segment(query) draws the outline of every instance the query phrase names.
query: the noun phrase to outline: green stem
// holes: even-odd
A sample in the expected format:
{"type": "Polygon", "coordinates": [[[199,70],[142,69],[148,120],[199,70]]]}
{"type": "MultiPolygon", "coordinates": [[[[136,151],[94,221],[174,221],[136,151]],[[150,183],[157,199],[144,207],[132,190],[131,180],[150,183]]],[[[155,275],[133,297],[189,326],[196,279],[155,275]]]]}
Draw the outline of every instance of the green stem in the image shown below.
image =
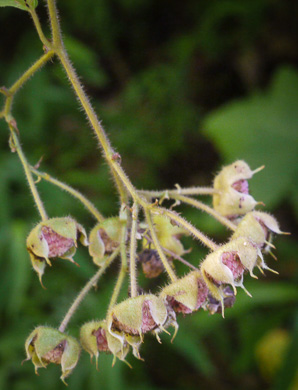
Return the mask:
{"type": "Polygon", "coordinates": [[[138,216],[138,208],[137,204],[134,204],[132,210],[132,224],[130,238],[130,286],[131,286],[130,290],[131,296],[132,298],[137,296],[138,295],[137,286],[136,265],[136,255],[137,239],[136,234],[137,236],[138,216]]]}
{"type": "Polygon", "coordinates": [[[47,214],[44,207],[38,192],[30,169],[30,166],[23,152],[19,141],[17,136],[15,132],[16,131],[10,123],[11,136],[12,138],[13,145],[18,155],[23,166],[28,183],[38,210],[43,221],[47,220],[48,218],[47,214]]]}
{"type": "Polygon", "coordinates": [[[218,191],[212,188],[206,187],[198,187],[180,188],[173,190],[149,191],[145,190],[139,190],[138,193],[150,199],[155,198],[161,198],[168,199],[177,195],[194,195],[192,196],[199,195],[212,195],[218,192],[218,191]]]}
{"type": "Polygon", "coordinates": [[[41,178],[59,187],[69,193],[74,197],[78,199],[89,211],[96,219],[100,222],[104,220],[103,216],[91,202],[82,194],[81,193],[70,186],[54,178],[48,174],[47,173],[38,171],[38,170],[31,166],[30,169],[38,178],[41,178]]]}
{"type": "Polygon", "coordinates": [[[63,66],[73,88],[89,120],[101,146],[103,150],[104,156],[113,174],[122,199],[126,199],[126,188],[136,202],[136,200],[142,202],[142,199],[138,195],[136,190],[129,179],[126,175],[118,160],[118,155],[112,148],[104,130],[100,123],[88,98],[70,61],[67,53],[63,45],[56,6],[54,0],[48,0],[48,6],[53,37],[54,49],[63,66]]]}
{"type": "Polygon", "coordinates": [[[42,30],[39,19],[36,12],[34,8],[29,8],[29,11],[33,20],[33,22],[37,31],[39,37],[41,41],[44,45],[46,49],[50,49],[51,48],[51,44],[45,36],[42,30]]]}
{"type": "Polygon", "coordinates": [[[92,287],[97,283],[99,279],[103,274],[109,266],[118,255],[120,250],[116,250],[106,261],[105,263],[95,274],[87,283],[83,289],[82,289],[69,309],[66,314],[59,327],[59,332],[64,332],[70,320],[92,287]]]}
{"type": "Polygon", "coordinates": [[[124,224],[122,228],[121,237],[120,249],[121,259],[121,266],[116,284],[112,295],[111,298],[108,309],[108,313],[114,307],[116,303],[127,272],[127,263],[126,246],[125,241],[126,243],[126,232],[127,234],[126,224],[124,224]]]}
{"type": "Polygon", "coordinates": [[[236,225],[228,219],[220,214],[215,210],[207,205],[195,199],[180,195],[175,195],[174,194],[173,199],[181,201],[192,206],[196,208],[204,211],[215,218],[217,220],[228,228],[233,231],[235,231],[236,227],[236,225]]]}
{"type": "Polygon", "coordinates": [[[162,214],[166,215],[172,220],[176,222],[190,232],[193,236],[199,240],[213,251],[217,249],[218,249],[218,245],[216,244],[210,239],[196,228],[190,223],[176,213],[165,208],[157,207],[156,210],[158,211],[162,214]]]}
{"type": "Polygon", "coordinates": [[[152,236],[153,243],[157,251],[165,269],[169,276],[172,282],[176,281],[177,277],[174,271],[169,263],[167,258],[164,253],[160,244],[153,225],[151,214],[148,208],[145,209],[146,221],[147,221],[150,232],[151,238],[152,236]]]}
{"type": "Polygon", "coordinates": [[[47,2],[49,14],[51,29],[52,31],[53,43],[56,48],[60,47],[62,44],[62,38],[58,16],[58,12],[56,6],[55,0],[48,0],[47,2]]]}
{"type": "Polygon", "coordinates": [[[7,92],[8,96],[6,99],[4,110],[4,115],[6,119],[8,123],[12,118],[10,112],[11,112],[11,108],[14,96],[18,91],[30,77],[44,65],[53,57],[54,53],[53,51],[49,51],[49,52],[41,56],[23,75],[9,88],[7,92]]]}

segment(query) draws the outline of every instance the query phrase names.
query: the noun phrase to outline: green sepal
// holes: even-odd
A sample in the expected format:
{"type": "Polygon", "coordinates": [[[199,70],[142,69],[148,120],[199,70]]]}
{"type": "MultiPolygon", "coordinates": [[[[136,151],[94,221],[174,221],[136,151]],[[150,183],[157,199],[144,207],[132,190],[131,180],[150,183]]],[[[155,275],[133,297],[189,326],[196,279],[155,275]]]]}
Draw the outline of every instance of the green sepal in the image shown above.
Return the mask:
{"type": "Polygon", "coordinates": [[[91,231],[89,237],[89,253],[92,258],[94,263],[98,266],[102,266],[110,253],[119,245],[121,238],[121,228],[122,224],[118,217],[113,217],[104,220],[103,222],[97,224],[91,231]]]}
{"type": "Polygon", "coordinates": [[[36,256],[42,258],[48,258],[49,248],[47,242],[43,237],[42,232],[42,225],[38,224],[30,233],[27,239],[26,244],[28,251],[32,253],[36,256]]]}
{"type": "Polygon", "coordinates": [[[30,259],[34,270],[37,272],[41,285],[44,287],[42,281],[42,276],[43,276],[46,265],[46,261],[45,260],[34,255],[33,253],[29,252],[30,259]]]}
{"type": "Polygon", "coordinates": [[[192,311],[197,310],[197,306],[199,290],[198,280],[202,279],[200,271],[193,271],[184,277],[168,285],[161,290],[160,296],[166,300],[167,296],[172,297],[178,302],[182,304],[192,311]]]}

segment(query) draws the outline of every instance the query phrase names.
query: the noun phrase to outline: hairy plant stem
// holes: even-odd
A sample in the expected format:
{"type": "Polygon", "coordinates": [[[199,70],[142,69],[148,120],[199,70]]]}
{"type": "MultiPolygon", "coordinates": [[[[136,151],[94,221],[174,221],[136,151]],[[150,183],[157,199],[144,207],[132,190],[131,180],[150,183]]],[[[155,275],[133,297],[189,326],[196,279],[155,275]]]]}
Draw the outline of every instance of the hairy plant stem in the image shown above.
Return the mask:
{"type": "Polygon", "coordinates": [[[3,111],[1,113],[4,118],[8,124],[10,130],[11,136],[10,140],[12,149],[16,151],[23,166],[27,180],[35,202],[42,219],[47,221],[48,217],[40,197],[33,178],[31,173],[30,166],[22,150],[20,142],[17,134],[18,130],[16,122],[12,116],[11,111],[13,100],[15,95],[30,77],[44,65],[53,57],[54,53],[53,51],[49,51],[49,52],[43,55],[5,92],[6,99],[3,111]]]}
{"type": "Polygon", "coordinates": [[[183,218],[178,214],[177,213],[162,207],[157,207],[156,210],[161,214],[167,215],[172,221],[174,221],[191,233],[192,235],[213,251],[217,249],[218,249],[218,245],[216,244],[210,239],[196,228],[190,223],[183,218]]]}
{"type": "Polygon", "coordinates": [[[55,53],[53,51],[49,51],[49,52],[43,55],[24,73],[7,91],[7,97],[5,102],[4,111],[4,115],[7,122],[9,122],[12,118],[11,113],[11,109],[13,101],[15,95],[18,91],[30,77],[44,65],[53,57],[55,53]]]}
{"type": "Polygon", "coordinates": [[[41,27],[39,19],[35,9],[30,7],[29,10],[30,13],[34,24],[39,37],[41,41],[45,47],[45,51],[46,50],[50,49],[52,45],[50,41],[46,38],[41,27]]]}
{"type": "Polygon", "coordinates": [[[177,277],[167,258],[164,253],[161,246],[157,236],[154,228],[151,214],[148,208],[146,208],[145,211],[146,220],[149,228],[150,234],[152,238],[153,243],[157,251],[165,269],[169,276],[172,282],[176,281],[177,277]]]}
{"type": "Polygon", "coordinates": [[[80,292],[67,312],[61,323],[59,327],[59,332],[64,332],[70,320],[92,287],[95,286],[99,279],[104,273],[109,266],[113,261],[119,254],[120,249],[117,249],[106,261],[102,266],[87,283],[83,289],[80,292]]]}
{"type": "Polygon", "coordinates": [[[97,221],[102,222],[104,219],[103,215],[99,212],[95,206],[82,194],[81,193],[70,186],[49,175],[49,174],[44,172],[40,172],[40,171],[31,166],[30,167],[31,172],[35,174],[38,178],[43,179],[51,183],[72,195],[74,197],[78,199],[95,218],[97,221]]]}
{"type": "Polygon", "coordinates": [[[180,195],[172,195],[173,200],[174,199],[190,205],[207,213],[213,217],[226,227],[233,231],[235,231],[236,227],[236,225],[228,219],[220,214],[215,210],[202,202],[201,202],[197,200],[186,196],[180,195]]]}
{"type": "Polygon", "coordinates": [[[124,279],[127,273],[127,264],[126,243],[126,239],[127,229],[126,224],[123,224],[121,234],[120,252],[121,258],[121,266],[116,284],[112,294],[108,309],[108,314],[113,307],[114,307],[117,302],[118,297],[121,290],[122,284],[123,286],[124,279]]]}
{"type": "Polygon", "coordinates": [[[193,195],[191,196],[200,195],[212,195],[216,193],[218,193],[218,191],[212,188],[206,187],[197,187],[181,188],[180,186],[176,185],[177,189],[175,190],[167,190],[169,189],[157,191],[139,190],[138,189],[138,193],[148,199],[156,198],[169,199],[175,196],[176,195],[193,195]]]}
{"type": "Polygon", "coordinates": [[[132,223],[130,237],[130,293],[132,298],[137,296],[138,295],[137,286],[136,263],[136,257],[137,237],[138,215],[138,208],[137,204],[134,204],[132,208],[132,223]]]}
{"type": "Polygon", "coordinates": [[[16,130],[10,123],[9,125],[11,132],[11,139],[12,145],[15,149],[23,166],[28,183],[35,202],[41,217],[43,221],[47,220],[48,218],[47,214],[44,207],[38,192],[30,169],[30,166],[23,152],[18,138],[16,134],[16,130]]]}
{"type": "Polygon", "coordinates": [[[76,94],[97,137],[103,152],[105,158],[110,168],[115,180],[116,185],[120,194],[121,199],[124,200],[127,198],[126,189],[136,201],[139,197],[134,187],[126,175],[117,159],[118,159],[118,155],[112,148],[104,130],[99,121],[95,113],[70,61],[63,44],[55,1],[53,0],[47,0],[48,6],[53,38],[53,49],[60,60],[65,71],[76,94]]]}

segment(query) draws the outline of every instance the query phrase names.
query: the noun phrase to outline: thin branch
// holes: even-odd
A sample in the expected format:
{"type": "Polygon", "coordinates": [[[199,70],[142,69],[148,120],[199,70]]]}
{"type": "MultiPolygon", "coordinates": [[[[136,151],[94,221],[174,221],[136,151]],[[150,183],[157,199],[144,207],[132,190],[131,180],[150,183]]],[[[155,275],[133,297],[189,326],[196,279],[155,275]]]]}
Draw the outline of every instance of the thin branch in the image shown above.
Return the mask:
{"type": "Polygon", "coordinates": [[[11,139],[14,147],[18,155],[23,166],[28,183],[35,202],[41,217],[43,221],[47,220],[49,218],[48,217],[43,204],[40,197],[33,178],[31,173],[30,166],[23,152],[18,138],[16,134],[16,128],[11,124],[9,124],[9,125],[11,132],[11,139]]]}
{"type": "Polygon", "coordinates": [[[85,286],[78,295],[77,297],[67,312],[59,327],[59,332],[64,332],[70,320],[92,287],[95,286],[99,279],[103,274],[109,266],[118,255],[119,253],[119,249],[117,249],[106,261],[104,265],[97,271],[93,277],[89,280],[85,286]]]}
{"type": "Polygon", "coordinates": [[[122,226],[121,239],[120,247],[121,261],[121,266],[118,277],[109,305],[108,312],[115,306],[124,281],[124,279],[127,273],[127,265],[126,244],[125,246],[126,238],[126,224],[122,226]]]}
{"type": "Polygon", "coordinates": [[[132,224],[130,236],[130,284],[131,288],[130,289],[131,297],[136,297],[137,295],[137,286],[136,265],[136,254],[137,240],[136,233],[137,235],[138,217],[138,208],[137,204],[134,204],[132,210],[132,224]]]}
{"type": "Polygon", "coordinates": [[[216,193],[218,193],[218,191],[212,188],[206,187],[198,187],[180,188],[178,185],[176,190],[170,190],[166,189],[166,190],[155,191],[139,190],[138,193],[143,196],[145,196],[147,199],[158,198],[168,199],[173,197],[176,195],[208,195],[212,195],[216,193]]]}
{"type": "Polygon", "coordinates": [[[169,276],[171,280],[172,281],[176,281],[177,277],[163,251],[159,241],[154,228],[150,211],[149,211],[147,207],[144,211],[145,211],[146,219],[154,245],[157,251],[165,269],[169,276]]]}
{"type": "Polygon", "coordinates": [[[167,216],[172,220],[176,222],[190,232],[193,236],[199,240],[213,251],[217,249],[218,249],[218,245],[216,244],[210,239],[196,228],[190,223],[183,218],[178,214],[177,213],[161,207],[157,207],[156,210],[167,216]]]}
{"type": "Polygon", "coordinates": [[[183,202],[203,211],[204,211],[213,217],[217,220],[222,224],[229,228],[230,230],[235,231],[236,227],[236,225],[228,219],[220,214],[215,210],[202,202],[192,198],[180,195],[175,195],[174,197],[173,195],[173,199],[182,201],[183,202]]]}
{"type": "Polygon", "coordinates": [[[38,170],[31,166],[30,169],[38,178],[41,178],[59,187],[69,193],[74,197],[78,199],[89,211],[99,222],[103,221],[104,219],[103,215],[99,212],[95,206],[82,194],[81,193],[70,186],[49,175],[48,173],[38,171],[38,170]]]}

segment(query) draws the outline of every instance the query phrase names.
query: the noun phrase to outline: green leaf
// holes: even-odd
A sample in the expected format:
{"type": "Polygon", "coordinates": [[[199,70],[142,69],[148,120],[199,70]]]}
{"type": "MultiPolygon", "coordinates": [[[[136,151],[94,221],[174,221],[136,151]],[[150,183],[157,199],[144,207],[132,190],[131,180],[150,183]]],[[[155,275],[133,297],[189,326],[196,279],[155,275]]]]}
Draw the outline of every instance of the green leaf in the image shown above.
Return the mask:
{"type": "Polygon", "coordinates": [[[267,170],[255,176],[251,181],[252,193],[256,200],[264,201],[267,207],[272,207],[284,199],[295,199],[297,170],[298,162],[297,148],[298,144],[297,131],[298,112],[297,108],[298,96],[298,72],[288,67],[283,67],[278,70],[273,77],[272,83],[267,91],[231,103],[207,116],[204,125],[204,131],[214,142],[222,154],[227,164],[237,159],[244,159],[253,169],[265,164],[267,170]]]}
{"type": "Polygon", "coordinates": [[[38,4],[38,0],[0,0],[0,7],[10,6],[18,8],[23,10],[28,11],[29,6],[30,7],[34,9],[36,8],[38,4]]]}

